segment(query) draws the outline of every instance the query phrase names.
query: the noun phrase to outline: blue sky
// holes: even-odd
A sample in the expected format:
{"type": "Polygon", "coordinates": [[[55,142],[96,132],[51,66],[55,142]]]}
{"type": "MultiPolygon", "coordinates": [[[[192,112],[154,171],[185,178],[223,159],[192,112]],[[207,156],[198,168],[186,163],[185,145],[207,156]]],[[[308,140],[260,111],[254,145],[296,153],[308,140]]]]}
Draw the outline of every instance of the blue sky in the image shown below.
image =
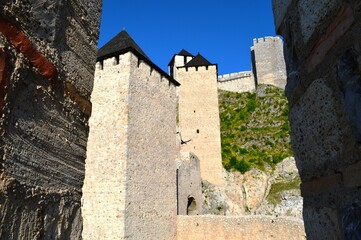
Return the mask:
{"type": "Polygon", "coordinates": [[[250,70],[250,49],[254,38],[266,36],[275,36],[271,0],[224,0],[220,1],[212,0],[184,0],[180,1],[164,0],[133,0],[127,1],[103,0],[103,8],[100,33],[99,47],[101,47],[124,28],[150,58],[156,64],[165,71],[171,58],[183,48],[195,55],[199,52],[211,62],[218,64],[219,74],[223,74],[241,71],[250,70]]]}

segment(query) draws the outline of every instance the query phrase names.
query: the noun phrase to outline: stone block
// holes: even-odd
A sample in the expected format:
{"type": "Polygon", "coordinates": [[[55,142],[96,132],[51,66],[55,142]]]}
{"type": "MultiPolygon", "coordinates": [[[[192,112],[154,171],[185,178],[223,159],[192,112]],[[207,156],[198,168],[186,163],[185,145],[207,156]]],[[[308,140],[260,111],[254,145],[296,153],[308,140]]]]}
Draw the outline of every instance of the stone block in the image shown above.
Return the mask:
{"type": "Polygon", "coordinates": [[[340,224],[338,219],[337,208],[316,208],[304,206],[303,211],[303,217],[305,225],[306,233],[307,236],[312,239],[327,240],[331,240],[342,239],[342,234],[340,228],[339,229],[340,224]]]}

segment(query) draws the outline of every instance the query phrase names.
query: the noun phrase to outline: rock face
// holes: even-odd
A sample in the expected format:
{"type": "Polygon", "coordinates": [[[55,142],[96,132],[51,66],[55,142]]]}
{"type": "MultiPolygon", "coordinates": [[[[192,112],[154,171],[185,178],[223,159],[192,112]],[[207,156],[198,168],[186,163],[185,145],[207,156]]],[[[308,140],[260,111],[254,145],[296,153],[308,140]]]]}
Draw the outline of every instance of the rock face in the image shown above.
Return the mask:
{"type": "Polygon", "coordinates": [[[240,215],[255,215],[290,216],[302,219],[302,212],[303,200],[300,194],[299,184],[300,182],[297,168],[295,164],[294,158],[290,157],[285,159],[277,165],[274,171],[261,171],[255,168],[244,174],[237,172],[224,172],[226,185],[223,187],[219,187],[212,185],[207,182],[203,181],[203,198],[204,196],[203,211],[204,214],[229,215],[239,216],[240,215]]]}
{"type": "Polygon", "coordinates": [[[0,149],[0,226],[0,239],[79,239],[81,235],[82,223],[80,208],[81,189],[84,177],[84,163],[88,133],[88,120],[91,110],[89,99],[93,84],[93,75],[97,46],[101,1],[97,0],[84,1],[33,0],[35,1],[0,1],[2,12],[0,19],[0,149]]]}

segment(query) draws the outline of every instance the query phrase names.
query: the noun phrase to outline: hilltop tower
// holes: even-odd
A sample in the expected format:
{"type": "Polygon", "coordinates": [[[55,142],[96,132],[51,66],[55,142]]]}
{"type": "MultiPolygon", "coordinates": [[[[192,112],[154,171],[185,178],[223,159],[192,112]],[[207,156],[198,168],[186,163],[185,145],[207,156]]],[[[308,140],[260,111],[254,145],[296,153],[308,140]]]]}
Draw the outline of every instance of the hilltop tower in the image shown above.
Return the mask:
{"type": "Polygon", "coordinates": [[[95,73],[94,88],[91,98],[93,105],[93,111],[90,121],[90,130],[86,163],[86,172],[82,198],[83,206],[82,210],[84,222],[83,239],[174,239],[176,232],[176,216],[177,212],[176,195],[176,167],[175,162],[179,154],[179,146],[176,135],[176,111],[177,107],[176,90],[177,82],[153,63],[126,32],[122,31],[98,51],[97,65],[95,73]]]}
{"type": "Polygon", "coordinates": [[[287,81],[287,77],[283,51],[283,43],[281,37],[265,37],[263,38],[253,39],[254,44],[251,48],[252,69],[256,84],[256,86],[260,84],[266,84],[275,86],[281,88],[285,88],[287,81]]]}
{"type": "Polygon", "coordinates": [[[211,63],[199,54],[194,57],[183,49],[180,53],[174,56],[169,65],[169,69],[177,81],[181,82],[181,86],[178,90],[179,104],[178,103],[179,121],[179,131],[183,141],[192,140],[181,146],[181,152],[194,152],[200,161],[201,178],[217,185],[223,185],[221,149],[220,128],[217,82],[217,65],[211,63]]]}

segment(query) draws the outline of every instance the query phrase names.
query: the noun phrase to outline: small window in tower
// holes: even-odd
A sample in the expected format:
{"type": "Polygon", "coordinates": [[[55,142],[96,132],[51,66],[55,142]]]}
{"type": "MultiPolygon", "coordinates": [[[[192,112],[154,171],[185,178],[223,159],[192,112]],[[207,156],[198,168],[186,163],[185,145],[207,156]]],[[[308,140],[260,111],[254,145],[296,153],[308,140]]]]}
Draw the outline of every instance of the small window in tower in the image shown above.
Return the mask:
{"type": "Polygon", "coordinates": [[[119,63],[119,56],[118,54],[115,58],[115,65],[118,65],[119,63]]]}
{"type": "Polygon", "coordinates": [[[206,66],[206,70],[208,70],[208,66],[206,66]]]}
{"type": "Polygon", "coordinates": [[[195,109],[194,112],[195,113],[196,113],[195,109]]]}
{"type": "Polygon", "coordinates": [[[199,133],[200,132],[198,128],[196,132],[199,133]]]}
{"type": "Polygon", "coordinates": [[[195,67],[196,71],[198,71],[198,67],[195,67]]]}
{"type": "Polygon", "coordinates": [[[195,200],[194,197],[189,196],[188,198],[187,209],[187,215],[197,215],[197,205],[195,200]]]}

